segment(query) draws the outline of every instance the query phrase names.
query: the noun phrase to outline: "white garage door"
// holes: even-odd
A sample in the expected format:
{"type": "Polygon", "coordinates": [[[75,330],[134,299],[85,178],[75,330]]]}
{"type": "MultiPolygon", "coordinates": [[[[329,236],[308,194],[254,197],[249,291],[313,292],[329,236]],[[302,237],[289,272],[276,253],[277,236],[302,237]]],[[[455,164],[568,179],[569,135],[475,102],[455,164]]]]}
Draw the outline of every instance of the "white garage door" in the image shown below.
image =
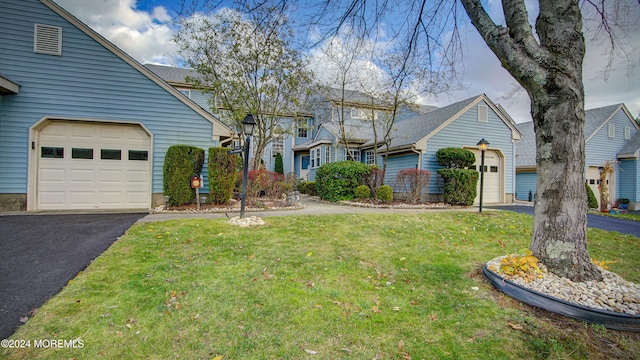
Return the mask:
{"type": "Polygon", "coordinates": [[[133,125],[56,121],[49,124],[41,130],[39,138],[37,182],[38,210],[73,209],[148,209],[150,205],[150,137],[139,125],[133,125]]]}
{"type": "MultiPolygon", "coordinates": [[[[497,203],[501,202],[501,194],[502,190],[501,181],[503,174],[502,164],[501,159],[496,151],[488,150],[485,153],[485,157],[483,199],[483,204],[488,203],[497,203]]],[[[476,156],[476,162],[473,167],[480,172],[481,156],[481,152],[477,150],[472,150],[476,156]]],[[[480,185],[480,180],[478,180],[478,188],[475,203],[479,203],[480,185]]]]}

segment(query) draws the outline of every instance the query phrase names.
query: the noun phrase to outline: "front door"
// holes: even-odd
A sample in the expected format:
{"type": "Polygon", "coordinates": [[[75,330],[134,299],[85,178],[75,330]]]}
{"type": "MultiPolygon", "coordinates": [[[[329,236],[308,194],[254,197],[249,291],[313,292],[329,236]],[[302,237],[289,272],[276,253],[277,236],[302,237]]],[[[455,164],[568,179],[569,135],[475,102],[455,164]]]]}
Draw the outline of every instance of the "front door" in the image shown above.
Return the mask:
{"type": "Polygon", "coordinates": [[[309,170],[308,170],[310,163],[310,156],[308,155],[302,155],[301,157],[301,161],[300,178],[304,180],[304,181],[308,181],[309,177],[309,170]]]}

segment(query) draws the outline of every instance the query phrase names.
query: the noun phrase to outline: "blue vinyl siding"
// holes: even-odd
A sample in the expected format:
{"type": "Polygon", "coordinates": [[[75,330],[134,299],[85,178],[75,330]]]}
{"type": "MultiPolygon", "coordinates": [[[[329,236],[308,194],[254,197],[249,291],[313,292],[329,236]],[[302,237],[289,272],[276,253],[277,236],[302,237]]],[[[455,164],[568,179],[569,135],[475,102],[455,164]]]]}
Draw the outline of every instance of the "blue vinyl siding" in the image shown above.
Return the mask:
{"type": "Polygon", "coordinates": [[[211,139],[214,125],[124,61],[44,5],[34,0],[5,0],[0,15],[0,72],[22,86],[18,95],[3,96],[0,112],[2,129],[0,136],[0,193],[26,193],[27,181],[28,143],[29,127],[44,117],[68,118],[141,123],[153,134],[152,193],[162,193],[162,170],[165,153],[169,145],[186,144],[207,148],[218,144],[211,139]],[[62,27],[62,56],[35,54],[33,50],[33,24],[38,23],[62,27]]]}
{"type": "Polygon", "coordinates": [[[622,148],[628,140],[624,140],[624,126],[631,127],[631,137],[633,137],[637,130],[621,108],[611,117],[608,122],[603,125],[585,144],[585,169],[590,166],[600,166],[608,160],[616,159],[618,151],[622,148]],[[608,125],[612,123],[615,127],[615,138],[608,138],[608,125]]]}
{"type": "Polygon", "coordinates": [[[640,176],[640,161],[637,159],[626,159],[621,161],[620,166],[621,171],[619,172],[620,186],[617,186],[620,190],[617,198],[626,198],[633,202],[640,202],[640,187],[638,183],[640,176]]]}
{"type": "Polygon", "coordinates": [[[398,191],[396,184],[396,175],[400,170],[408,168],[415,169],[418,163],[418,154],[412,153],[414,154],[409,154],[397,156],[390,156],[387,161],[387,165],[384,180],[385,184],[389,185],[395,190],[393,191],[398,191]]]}
{"type": "Polygon", "coordinates": [[[442,167],[437,163],[435,154],[440,148],[453,147],[477,148],[477,142],[484,138],[490,143],[489,149],[500,149],[504,156],[504,175],[505,185],[504,192],[509,195],[514,189],[514,147],[511,130],[485,102],[479,102],[488,106],[488,122],[478,122],[478,108],[477,104],[472,107],[427,141],[427,149],[423,157],[422,168],[432,172],[430,193],[434,194],[442,192],[438,187],[438,178],[436,171],[442,167]]]}
{"type": "Polygon", "coordinates": [[[536,189],[537,176],[536,172],[522,172],[516,174],[516,196],[517,200],[528,201],[529,192],[531,191],[532,195],[535,195],[536,189]]]}

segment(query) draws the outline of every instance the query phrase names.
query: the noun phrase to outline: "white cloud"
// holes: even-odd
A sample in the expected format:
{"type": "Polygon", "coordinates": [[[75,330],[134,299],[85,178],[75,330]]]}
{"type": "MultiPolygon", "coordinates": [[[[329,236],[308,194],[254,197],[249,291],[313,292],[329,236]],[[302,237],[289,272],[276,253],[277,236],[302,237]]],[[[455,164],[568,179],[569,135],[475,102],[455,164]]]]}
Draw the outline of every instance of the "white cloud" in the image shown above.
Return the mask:
{"type": "Polygon", "coordinates": [[[116,1],[94,0],[55,0],[58,4],[96,31],[142,63],[174,64],[174,58],[177,48],[171,41],[174,30],[171,22],[172,18],[164,7],[159,6],[152,9],[152,13],[136,10],[136,0],[120,0],[116,1]]]}

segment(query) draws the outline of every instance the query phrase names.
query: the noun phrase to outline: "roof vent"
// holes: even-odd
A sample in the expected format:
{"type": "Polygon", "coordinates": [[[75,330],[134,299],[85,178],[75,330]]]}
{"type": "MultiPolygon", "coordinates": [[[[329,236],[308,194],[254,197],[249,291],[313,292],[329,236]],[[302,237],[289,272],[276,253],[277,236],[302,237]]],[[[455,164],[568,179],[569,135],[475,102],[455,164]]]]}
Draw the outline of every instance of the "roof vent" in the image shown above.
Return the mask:
{"type": "Polygon", "coordinates": [[[36,53],[54,55],[61,55],[62,49],[62,28],[54,26],[39,24],[34,24],[34,52],[36,53]]]}

